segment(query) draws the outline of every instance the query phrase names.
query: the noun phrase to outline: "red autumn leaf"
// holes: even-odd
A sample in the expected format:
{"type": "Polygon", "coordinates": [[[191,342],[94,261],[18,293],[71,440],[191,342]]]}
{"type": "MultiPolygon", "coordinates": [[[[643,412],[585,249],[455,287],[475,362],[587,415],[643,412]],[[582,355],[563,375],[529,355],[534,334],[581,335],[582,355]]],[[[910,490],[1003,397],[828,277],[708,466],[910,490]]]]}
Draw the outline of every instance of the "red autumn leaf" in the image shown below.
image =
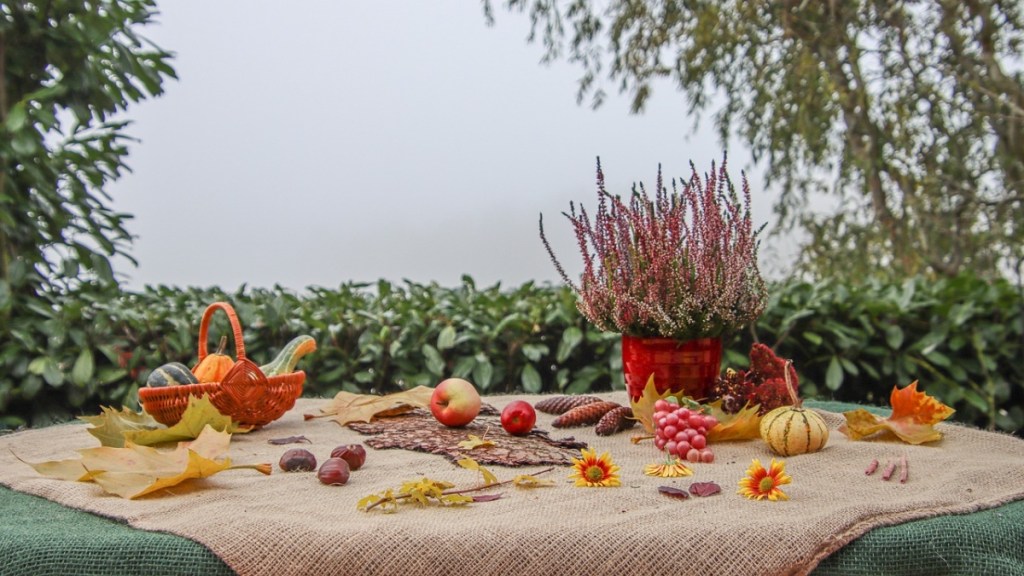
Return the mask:
{"type": "Polygon", "coordinates": [[[918,381],[915,381],[902,389],[894,386],[890,399],[893,413],[886,419],[862,409],[845,412],[846,423],[838,430],[854,441],[887,429],[905,442],[915,445],[942,439],[942,433],[935,429],[934,425],[948,418],[954,413],[953,409],[923,392],[917,390],[918,381]]]}
{"type": "Polygon", "coordinates": [[[711,482],[693,482],[689,488],[689,493],[698,496],[705,497],[720,493],[722,488],[717,483],[711,482]]]}
{"type": "Polygon", "coordinates": [[[658,491],[662,494],[666,496],[678,499],[682,499],[684,500],[689,498],[689,494],[684,490],[677,488],[669,486],[659,486],[658,491]]]}

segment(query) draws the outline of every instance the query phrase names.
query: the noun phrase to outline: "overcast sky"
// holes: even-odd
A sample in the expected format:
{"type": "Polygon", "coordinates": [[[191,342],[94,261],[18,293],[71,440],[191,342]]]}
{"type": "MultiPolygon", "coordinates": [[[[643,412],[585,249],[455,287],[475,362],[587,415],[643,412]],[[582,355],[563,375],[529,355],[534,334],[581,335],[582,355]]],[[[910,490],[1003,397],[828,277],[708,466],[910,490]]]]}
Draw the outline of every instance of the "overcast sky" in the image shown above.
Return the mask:
{"type": "MultiPolygon", "coordinates": [[[[579,253],[562,213],[573,200],[594,207],[594,159],[600,155],[610,191],[626,193],[636,180],[652,185],[660,162],[667,176],[688,176],[691,159],[703,172],[725,147],[712,136],[710,117],[696,134],[685,112],[685,97],[666,82],[657,89],[644,115],[629,115],[628,97],[613,94],[598,111],[575,104],[576,84],[580,70],[568,64],[541,65],[542,47],[525,43],[529,25],[525,16],[498,11],[495,27],[486,26],[479,3],[471,0],[340,2],[326,0],[289,3],[262,1],[220,0],[216,2],[160,2],[158,23],[141,33],[172,53],[179,80],[168,82],[164,96],[129,108],[130,134],[142,141],[132,146],[129,163],[133,170],[110,188],[115,209],[136,215],[128,226],[137,237],[132,251],[140,266],[116,265],[129,288],[158,284],[225,287],[282,285],[297,290],[312,285],[334,287],[346,281],[409,280],[453,286],[467,273],[481,285],[558,281],[537,234],[538,215],[543,212],[548,233],[570,274],[579,274],[579,253]]],[[[733,144],[728,153],[734,180],[747,168],[753,189],[756,224],[771,221],[771,197],[744,147],[733,144]]]]}

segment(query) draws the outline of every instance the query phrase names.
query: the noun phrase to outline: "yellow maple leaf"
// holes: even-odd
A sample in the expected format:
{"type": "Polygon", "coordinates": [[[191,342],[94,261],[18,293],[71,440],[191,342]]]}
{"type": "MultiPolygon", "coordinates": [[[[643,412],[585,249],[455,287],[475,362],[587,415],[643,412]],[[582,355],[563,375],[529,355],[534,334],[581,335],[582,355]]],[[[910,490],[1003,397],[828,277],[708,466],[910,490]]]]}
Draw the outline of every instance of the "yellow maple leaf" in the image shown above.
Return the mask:
{"type": "Polygon", "coordinates": [[[337,393],[328,406],[321,409],[321,417],[327,417],[341,425],[353,422],[369,422],[376,417],[392,416],[407,412],[417,408],[428,408],[434,388],[423,386],[418,386],[409,390],[385,395],[357,394],[344,391],[337,393]]]}
{"type": "Polygon", "coordinates": [[[476,448],[485,447],[492,447],[496,445],[492,440],[484,439],[470,433],[467,440],[458,442],[458,446],[468,450],[472,450],[476,448]]]}
{"type": "Polygon", "coordinates": [[[919,382],[915,381],[902,389],[895,386],[890,396],[891,416],[884,418],[873,414],[864,409],[843,412],[847,422],[838,429],[852,440],[858,440],[884,430],[890,431],[903,441],[915,445],[940,440],[943,434],[934,428],[934,425],[948,418],[954,413],[954,409],[921,391],[916,390],[919,382]]]}
{"type": "Polygon", "coordinates": [[[158,422],[146,412],[136,412],[124,406],[120,411],[110,407],[102,406],[100,415],[80,416],[77,418],[92,425],[86,430],[99,440],[102,446],[123,447],[125,439],[125,434],[132,431],[153,430],[164,426],[158,422]]]}
{"type": "Polygon", "coordinates": [[[180,442],[173,451],[159,450],[152,447],[137,445],[127,440],[124,447],[104,446],[80,450],[81,458],[77,459],[29,464],[42,475],[65,480],[92,481],[99,485],[104,491],[125,498],[132,499],[175,485],[192,478],[203,478],[228,469],[253,468],[265,474],[270,474],[270,464],[250,465],[233,465],[230,459],[226,457],[231,434],[206,426],[193,442],[180,442]]]}
{"type": "Polygon", "coordinates": [[[724,412],[721,407],[722,401],[718,400],[706,405],[711,409],[711,413],[719,422],[708,431],[706,437],[709,442],[756,439],[760,438],[760,425],[762,417],[758,414],[759,405],[748,404],[738,412],[734,414],[724,412]]]}
{"type": "Polygon", "coordinates": [[[465,458],[456,462],[462,467],[470,470],[479,471],[482,475],[486,485],[497,483],[498,481],[497,477],[492,472],[481,466],[473,458],[465,458]]]}
{"type": "Polygon", "coordinates": [[[101,415],[79,417],[79,419],[94,425],[86,430],[99,440],[102,446],[117,447],[124,447],[126,441],[139,445],[150,446],[163,443],[176,442],[195,439],[207,424],[220,431],[225,431],[231,434],[249,432],[252,428],[239,425],[228,416],[222,415],[205,394],[199,398],[190,395],[187,407],[178,423],[170,427],[160,424],[147,413],[134,411],[126,407],[119,411],[106,407],[101,407],[101,415]]]}
{"type": "Polygon", "coordinates": [[[653,416],[655,411],[654,406],[657,401],[663,399],[670,397],[675,397],[681,400],[683,396],[681,393],[674,393],[669,390],[663,393],[658,392],[654,382],[654,375],[652,374],[649,378],[639,399],[630,401],[633,416],[642,426],[648,434],[655,434],[655,424],[653,420],[653,416]]]}

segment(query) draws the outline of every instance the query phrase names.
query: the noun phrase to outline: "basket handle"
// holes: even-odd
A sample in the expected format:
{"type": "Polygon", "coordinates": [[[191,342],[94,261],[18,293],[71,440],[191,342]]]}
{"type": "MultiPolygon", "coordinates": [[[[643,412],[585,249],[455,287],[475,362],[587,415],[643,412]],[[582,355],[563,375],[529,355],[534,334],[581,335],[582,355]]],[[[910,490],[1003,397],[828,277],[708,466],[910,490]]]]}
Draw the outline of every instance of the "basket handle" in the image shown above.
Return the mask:
{"type": "Polygon", "coordinates": [[[237,362],[246,359],[242,331],[240,323],[236,314],[232,306],[226,302],[214,302],[207,307],[204,313],[200,324],[199,337],[198,358],[200,363],[208,354],[207,344],[209,324],[211,318],[217,310],[223,310],[227,315],[231,325],[233,337],[235,343],[237,362]]]}

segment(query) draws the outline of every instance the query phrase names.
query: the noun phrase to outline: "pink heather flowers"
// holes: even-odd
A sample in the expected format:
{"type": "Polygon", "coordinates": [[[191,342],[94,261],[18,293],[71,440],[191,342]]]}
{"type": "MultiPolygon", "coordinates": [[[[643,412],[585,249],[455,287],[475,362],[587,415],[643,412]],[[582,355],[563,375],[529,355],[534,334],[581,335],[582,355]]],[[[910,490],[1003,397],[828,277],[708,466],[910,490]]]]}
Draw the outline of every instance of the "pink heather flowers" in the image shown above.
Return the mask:
{"type": "Polygon", "coordinates": [[[585,266],[578,286],[568,278],[545,236],[541,215],[540,236],[561,277],[578,295],[577,306],[581,313],[598,328],[636,337],[665,337],[683,340],[721,336],[753,322],[763,313],[767,292],[757,264],[759,229],[753,229],[750,213],[751,192],[744,174],[742,184],[742,203],[729,179],[725,159],[717,171],[714,164],[703,180],[691,162],[691,179],[678,187],[673,179],[671,192],[664,186],[660,164],[654,198],[649,197],[642,183],[634,189],[628,203],[606,191],[599,158],[597,165],[598,209],[592,220],[584,208],[570,204],[570,213],[564,214],[573,226],[585,266]]]}

